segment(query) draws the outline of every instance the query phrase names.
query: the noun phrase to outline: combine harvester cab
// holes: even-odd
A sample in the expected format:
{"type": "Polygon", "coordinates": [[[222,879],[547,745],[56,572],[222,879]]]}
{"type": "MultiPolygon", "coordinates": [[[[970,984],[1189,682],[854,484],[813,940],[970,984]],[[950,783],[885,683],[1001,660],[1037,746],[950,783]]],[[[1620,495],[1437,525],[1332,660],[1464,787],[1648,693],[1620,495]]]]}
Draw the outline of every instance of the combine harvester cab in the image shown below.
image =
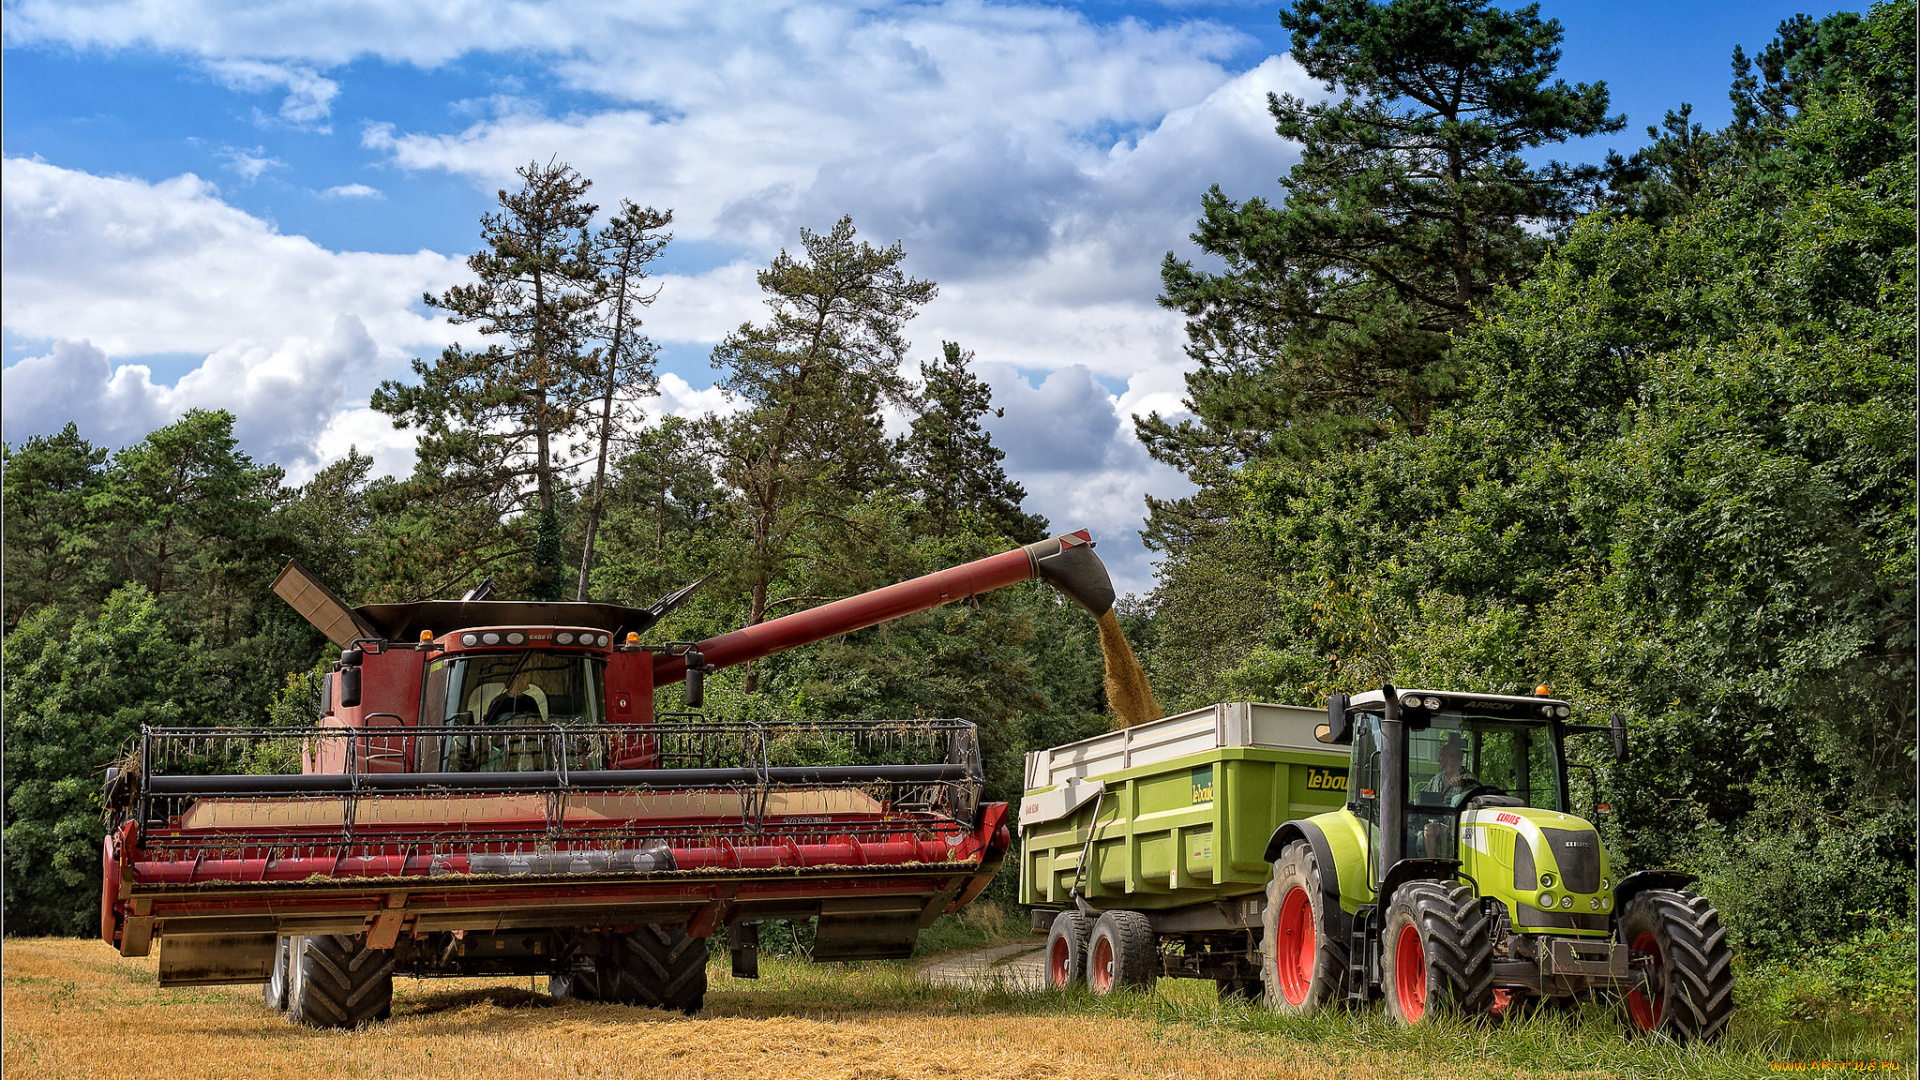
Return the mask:
{"type": "Polygon", "coordinates": [[[972,723],[930,718],[879,725],[716,722],[694,713],[655,713],[653,690],[684,679],[688,708],[699,708],[705,673],[1038,576],[1097,614],[1111,607],[1114,594],[1086,532],[1069,534],[697,643],[644,644],[644,636],[692,587],[643,610],[603,604],[436,601],[347,608],[294,564],[274,583],[277,592],[344,649],[323,682],[318,726],[300,729],[147,729],[108,777],[101,936],[127,957],[158,951],[161,985],[262,983],[268,1002],[306,1024],[350,1027],[387,1014],[393,976],[548,975],[555,995],[698,1011],[704,994],[708,936],[726,931],[736,975],[756,975],[758,922],[817,917],[816,961],[906,957],[922,928],[984,890],[1010,844],[1006,804],[981,802],[983,763],[972,723]]]}

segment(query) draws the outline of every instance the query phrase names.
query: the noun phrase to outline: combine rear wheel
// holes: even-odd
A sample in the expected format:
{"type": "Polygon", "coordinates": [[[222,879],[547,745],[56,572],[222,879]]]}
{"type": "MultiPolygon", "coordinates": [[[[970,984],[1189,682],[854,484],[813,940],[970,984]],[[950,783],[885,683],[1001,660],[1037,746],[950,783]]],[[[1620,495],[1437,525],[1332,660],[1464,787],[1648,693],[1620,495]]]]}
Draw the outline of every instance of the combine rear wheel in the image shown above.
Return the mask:
{"type": "Polygon", "coordinates": [[[1157,938],[1145,916],[1137,912],[1111,911],[1101,915],[1094,925],[1089,939],[1087,980],[1094,993],[1104,996],[1120,990],[1150,988],[1155,980],[1158,959],[1157,938]]]}
{"type": "Polygon", "coordinates": [[[1052,922],[1047,941],[1045,955],[1046,984],[1049,989],[1063,990],[1085,979],[1087,970],[1086,959],[1092,923],[1079,911],[1062,911],[1052,922]]]}
{"type": "Polygon", "coordinates": [[[263,985],[263,996],[268,1007],[275,1011],[283,1011],[288,1007],[289,971],[289,937],[282,936],[277,938],[268,980],[263,985]]]}
{"type": "Polygon", "coordinates": [[[1268,886],[1266,908],[1263,917],[1262,967],[1267,1003],[1271,1009],[1290,1015],[1306,1014],[1342,998],[1348,962],[1347,943],[1324,932],[1326,897],[1321,888],[1320,870],[1308,843],[1295,840],[1282,851],[1268,886]]]}
{"type": "Polygon", "coordinates": [[[689,936],[684,925],[665,926],[649,925],[612,941],[616,989],[606,999],[630,1004],[674,1010],[690,1015],[702,1010],[707,983],[708,940],[689,936]]]}
{"type": "Polygon", "coordinates": [[[1636,894],[1622,910],[1619,921],[1620,935],[1634,953],[1648,957],[1646,986],[1627,992],[1626,1008],[1634,1026],[1644,1032],[1663,1031],[1679,1042],[1712,1040],[1723,1034],[1733,1011],[1731,954],[1716,910],[1704,898],[1670,890],[1653,889],[1636,894]]]}
{"type": "Polygon", "coordinates": [[[1471,889],[1430,880],[1407,883],[1394,894],[1382,940],[1382,981],[1389,1016],[1405,1024],[1416,1024],[1439,1009],[1478,1016],[1491,1005],[1492,977],[1491,924],[1471,889]]]}
{"type": "Polygon", "coordinates": [[[288,1018],[295,1022],[321,1028],[352,1028],[391,1015],[393,951],[367,948],[364,935],[293,936],[288,941],[288,1018]]]}

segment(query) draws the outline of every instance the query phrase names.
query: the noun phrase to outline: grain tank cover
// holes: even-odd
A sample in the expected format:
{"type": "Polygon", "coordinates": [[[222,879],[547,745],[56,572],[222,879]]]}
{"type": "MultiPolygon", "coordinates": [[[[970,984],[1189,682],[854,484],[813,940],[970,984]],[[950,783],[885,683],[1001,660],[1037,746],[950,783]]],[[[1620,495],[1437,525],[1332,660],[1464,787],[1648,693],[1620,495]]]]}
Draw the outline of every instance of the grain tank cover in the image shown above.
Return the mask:
{"type": "Polygon", "coordinates": [[[466,601],[434,600],[426,601],[367,605],[354,609],[356,615],[375,630],[377,635],[390,641],[411,640],[424,631],[441,634],[473,627],[518,625],[533,626],[559,625],[600,629],[616,637],[627,632],[644,632],[661,618],[653,610],[591,602],[466,601]]]}

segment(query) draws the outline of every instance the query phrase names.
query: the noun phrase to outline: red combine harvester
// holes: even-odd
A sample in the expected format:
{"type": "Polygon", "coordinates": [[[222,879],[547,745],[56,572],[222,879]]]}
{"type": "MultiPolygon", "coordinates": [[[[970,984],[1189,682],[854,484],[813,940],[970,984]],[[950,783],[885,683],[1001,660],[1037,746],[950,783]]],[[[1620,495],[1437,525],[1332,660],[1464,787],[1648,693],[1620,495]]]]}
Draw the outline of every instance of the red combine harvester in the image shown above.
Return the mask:
{"type": "Polygon", "coordinates": [[[693,588],[641,609],[594,603],[434,601],[349,608],[291,563],[274,589],[344,650],[322,685],[318,726],[301,730],[149,728],[108,777],[101,936],[126,956],[147,956],[158,942],[161,986],[263,982],[268,1002],[308,1025],[349,1027],[387,1015],[395,973],[419,976],[548,975],[555,995],[698,1011],[705,993],[707,937],[726,929],[736,975],[755,975],[760,920],[817,918],[816,961],[904,957],[936,916],[959,909],[986,887],[1010,843],[1005,803],[981,804],[983,767],[972,723],[920,719],[888,725],[710,722],[696,713],[655,713],[653,689],[684,679],[688,709],[700,708],[705,673],[1037,577],[1097,615],[1112,607],[1113,590],[1084,530],[696,643],[643,644],[641,637],[693,588]]]}

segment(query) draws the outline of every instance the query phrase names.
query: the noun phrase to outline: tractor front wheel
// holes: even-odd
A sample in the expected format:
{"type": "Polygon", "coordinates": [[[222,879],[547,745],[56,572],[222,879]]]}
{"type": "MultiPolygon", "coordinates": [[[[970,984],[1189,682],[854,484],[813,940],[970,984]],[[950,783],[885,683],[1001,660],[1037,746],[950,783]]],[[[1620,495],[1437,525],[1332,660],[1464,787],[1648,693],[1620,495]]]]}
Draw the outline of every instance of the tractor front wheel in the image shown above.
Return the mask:
{"type": "Polygon", "coordinates": [[[1085,979],[1087,969],[1086,958],[1092,922],[1078,911],[1062,911],[1052,922],[1047,940],[1045,956],[1045,974],[1047,988],[1054,990],[1063,990],[1085,979]]]}
{"type": "Polygon", "coordinates": [[[1470,888],[1433,881],[1417,881],[1402,886],[1393,896],[1381,941],[1383,989],[1389,1016],[1404,1024],[1417,1024],[1440,1010],[1475,1016],[1486,1012],[1492,1001],[1492,947],[1490,922],[1470,888]]]}
{"type": "Polygon", "coordinates": [[[1723,1035],[1733,1012],[1731,953],[1716,910],[1704,898],[1673,890],[1649,889],[1634,896],[1620,913],[1619,932],[1637,960],[1644,960],[1645,983],[1627,991],[1625,1003],[1630,1021],[1641,1032],[1665,1032],[1679,1042],[1711,1040],[1723,1035]]]}
{"type": "Polygon", "coordinates": [[[1336,935],[1325,933],[1327,896],[1322,892],[1320,870],[1308,842],[1295,840],[1282,851],[1269,882],[1263,924],[1261,959],[1266,999],[1270,1008],[1288,1015],[1304,1015],[1341,999],[1349,961],[1347,944],[1336,935]]]}
{"type": "Polygon", "coordinates": [[[1152,986],[1157,974],[1157,937],[1146,917],[1138,912],[1110,911],[1099,916],[1090,935],[1087,970],[1088,984],[1095,994],[1104,996],[1125,989],[1146,989],[1152,986]]]}

